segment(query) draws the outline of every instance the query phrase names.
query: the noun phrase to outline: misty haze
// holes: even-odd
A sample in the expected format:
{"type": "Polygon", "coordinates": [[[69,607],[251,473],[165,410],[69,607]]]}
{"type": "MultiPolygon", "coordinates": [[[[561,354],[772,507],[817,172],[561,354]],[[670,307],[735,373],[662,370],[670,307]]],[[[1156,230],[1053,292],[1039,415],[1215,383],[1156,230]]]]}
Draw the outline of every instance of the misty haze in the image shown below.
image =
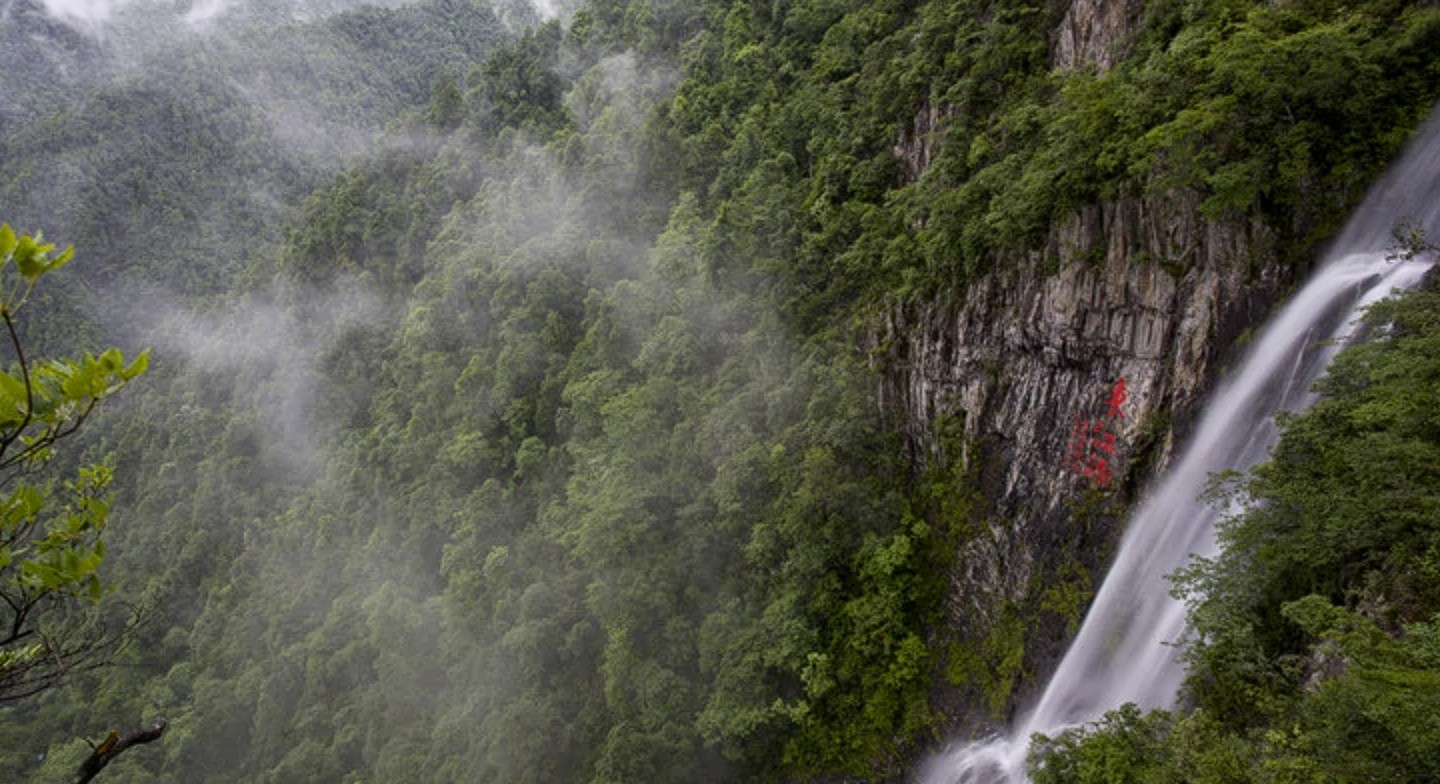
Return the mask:
{"type": "Polygon", "coordinates": [[[1151,781],[1431,781],[1440,764],[1440,326],[1433,277],[1439,181],[1440,10],[1426,3],[853,0],[0,0],[0,737],[0,782],[315,782],[912,782],[962,784],[1151,781]]]}

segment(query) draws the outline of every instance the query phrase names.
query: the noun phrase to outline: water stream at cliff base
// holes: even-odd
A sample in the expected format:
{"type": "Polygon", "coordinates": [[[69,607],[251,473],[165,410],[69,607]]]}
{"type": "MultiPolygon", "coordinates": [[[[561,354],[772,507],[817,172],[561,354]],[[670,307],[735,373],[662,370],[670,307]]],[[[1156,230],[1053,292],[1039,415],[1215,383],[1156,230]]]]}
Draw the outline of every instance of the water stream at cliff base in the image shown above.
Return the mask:
{"type": "Polygon", "coordinates": [[[1265,458],[1277,439],[1274,417],[1279,410],[1301,411],[1313,402],[1311,387],[1337,351],[1352,337],[1361,310],[1395,290],[1415,286],[1429,267],[1428,261],[1393,261],[1394,228],[1403,222],[1423,229],[1432,240],[1440,236],[1440,115],[1437,111],[1417,134],[1410,147],[1367,195],[1311,279],[1267,323],[1241,363],[1207,403],[1193,435],[1167,473],[1149,491],[1129,522],[1114,562],[1080,630],[1037,703],[1004,735],[959,745],[928,760],[918,773],[922,784],[1018,784],[1025,781],[1026,754],[1032,733],[1053,734],[1101,717],[1106,712],[1130,701],[1143,709],[1172,707],[1184,675],[1176,645],[1185,628],[1185,606],[1170,596],[1167,577],[1195,555],[1212,555],[1216,549],[1215,523],[1224,511],[1198,501],[1210,474],[1229,469],[1243,471],[1265,458]]]}

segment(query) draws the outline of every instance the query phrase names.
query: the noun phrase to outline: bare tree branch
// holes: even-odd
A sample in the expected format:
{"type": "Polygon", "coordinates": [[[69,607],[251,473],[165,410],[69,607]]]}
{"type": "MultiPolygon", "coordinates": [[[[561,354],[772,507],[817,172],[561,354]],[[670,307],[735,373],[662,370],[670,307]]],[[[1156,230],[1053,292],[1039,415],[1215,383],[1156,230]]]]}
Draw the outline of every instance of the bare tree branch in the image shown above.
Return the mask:
{"type": "Polygon", "coordinates": [[[162,717],[152,722],[149,726],[122,734],[112,729],[105,741],[96,746],[89,757],[84,760],[76,774],[75,784],[85,784],[90,781],[119,754],[132,746],[151,742],[156,740],[162,736],[168,725],[167,721],[162,717]]]}
{"type": "Polygon", "coordinates": [[[32,420],[34,409],[33,388],[26,356],[8,307],[0,304],[0,315],[6,328],[20,368],[26,393],[26,411],[22,422],[11,432],[0,438],[0,457],[2,457],[16,439],[21,437],[32,420]]]}
{"type": "Polygon", "coordinates": [[[12,658],[0,668],[0,705],[25,699],[54,686],[67,676],[104,667],[133,640],[134,636],[147,619],[146,609],[125,603],[126,617],[121,628],[115,625],[115,609],[97,608],[89,620],[62,619],[45,630],[34,628],[25,629],[15,640],[30,637],[38,649],[29,655],[11,649],[12,658]]]}

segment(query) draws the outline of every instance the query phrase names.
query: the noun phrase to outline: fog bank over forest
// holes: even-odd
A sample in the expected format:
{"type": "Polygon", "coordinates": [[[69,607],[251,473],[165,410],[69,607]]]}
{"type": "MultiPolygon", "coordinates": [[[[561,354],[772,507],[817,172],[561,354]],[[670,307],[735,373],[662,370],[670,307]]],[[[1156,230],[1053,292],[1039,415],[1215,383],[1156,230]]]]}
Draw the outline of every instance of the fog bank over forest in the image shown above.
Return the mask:
{"type": "MultiPolygon", "coordinates": [[[[128,751],[102,774],[112,784],[333,781],[554,782],[901,781],[945,739],[1001,726],[1023,705],[1080,620],[1150,468],[1194,414],[1135,382],[1103,486],[1063,465],[1074,416],[1136,358],[1127,343],[1083,326],[1135,311],[1185,330],[1157,348],[1212,374],[1238,335],[1291,283],[1438,95],[1440,10],[1404,3],[1148,7],[1098,64],[1056,65],[1068,3],[672,0],[327,2],[0,0],[0,220],[76,247],[76,259],[27,306],[26,338],[47,356],[111,345],[153,348],[152,370],[100,410],[62,461],[110,461],[116,475],[99,616],[114,621],[141,605],[147,619],[113,664],[0,712],[0,769],[37,782],[67,781],[95,738],[166,716],[165,737],[128,751]],[[1173,314],[1162,293],[1222,291],[1250,290],[1223,325],[1173,314]],[[1058,340],[1010,305],[1051,287],[1051,275],[1098,282],[1044,313],[1058,340]],[[1180,235],[1216,239],[1216,253],[1167,252],[1180,235]],[[939,368],[917,360],[926,346],[957,361],[939,368]]],[[[1164,736],[1135,763],[1184,770],[1190,748],[1220,771],[1237,747],[1274,762],[1330,763],[1262,743],[1270,721],[1326,748],[1342,748],[1345,702],[1313,702],[1269,663],[1302,661],[1313,640],[1300,628],[1246,638],[1242,630],[1287,612],[1214,593],[1249,671],[1229,672],[1218,648],[1197,653],[1216,676],[1203,707],[1223,722],[1124,714],[1111,722],[1164,736]],[[1243,714],[1246,689],[1264,690],[1272,714],[1243,714]]],[[[1425,643],[1434,596],[1380,571],[1367,595],[1425,643]]],[[[1427,654],[1396,638],[1355,654],[1421,668],[1427,654]]],[[[1386,542],[1412,569],[1434,569],[1433,541],[1386,542]]],[[[1366,749],[1398,749],[1418,724],[1367,737],[1366,749]]],[[[1337,613],[1357,612],[1349,584],[1325,587],[1337,613]]],[[[1290,603],[1293,586],[1259,571],[1252,582],[1290,603]]],[[[1160,390],[1183,361],[1151,356],[1160,390]]],[[[1110,736],[1050,748],[1053,760],[1110,736]]]]}
{"type": "MultiPolygon", "coordinates": [[[[39,0],[39,4],[50,17],[79,31],[101,39],[130,36],[137,32],[136,25],[152,25],[178,20],[201,30],[219,22],[231,22],[237,19],[250,23],[273,25],[297,21],[310,21],[362,6],[393,7],[405,4],[405,0],[392,0],[388,2],[360,2],[354,0],[180,0],[39,0]]],[[[571,9],[569,4],[552,0],[497,0],[492,5],[503,18],[523,25],[527,9],[533,21],[545,21],[556,18],[571,9]]],[[[9,0],[10,7],[22,0],[9,0]]]]}

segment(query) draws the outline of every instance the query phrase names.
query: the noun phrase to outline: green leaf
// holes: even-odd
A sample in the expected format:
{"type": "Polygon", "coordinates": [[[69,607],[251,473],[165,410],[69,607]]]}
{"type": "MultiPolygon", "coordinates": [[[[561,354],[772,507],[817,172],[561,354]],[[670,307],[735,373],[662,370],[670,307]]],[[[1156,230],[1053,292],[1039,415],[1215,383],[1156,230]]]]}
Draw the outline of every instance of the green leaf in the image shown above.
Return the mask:
{"type": "Polygon", "coordinates": [[[42,275],[67,263],[73,255],[73,247],[69,247],[53,260],[48,258],[50,253],[56,246],[52,243],[43,243],[28,235],[20,235],[13,256],[17,269],[24,278],[32,284],[42,275]]]}
{"type": "Polygon", "coordinates": [[[7,373],[0,372],[0,428],[6,429],[19,425],[24,419],[27,406],[27,400],[26,387],[21,380],[7,373]]]}
{"type": "Polygon", "coordinates": [[[39,245],[30,235],[21,235],[13,256],[17,269],[26,280],[33,283],[44,271],[44,255],[53,245],[39,245]]]}
{"type": "Polygon", "coordinates": [[[116,348],[109,348],[101,354],[98,360],[101,369],[108,374],[119,372],[123,366],[123,360],[121,352],[116,348]]]}
{"type": "Polygon", "coordinates": [[[41,491],[30,485],[22,485],[12,492],[10,496],[0,503],[0,523],[8,527],[34,519],[45,504],[45,496],[41,491]]]}
{"type": "Polygon", "coordinates": [[[150,351],[146,349],[129,365],[120,370],[119,375],[123,380],[128,381],[146,372],[148,369],[150,357],[150,351]]]}
{"type": "Polygon", "coordinates": [[[0,224],[0,259],[8,259],[17,247],[18,242],[15,234],[12,228],[7,224],[0,224]]]}
{"type": "Polygon", "coordinates": [[[73,258],[74,252],[73,246],[67,246],[65,250],[61,252],[59,256],[50,261],[46,267],[45,272],[56,270],[64,266],[73,258]]]}

